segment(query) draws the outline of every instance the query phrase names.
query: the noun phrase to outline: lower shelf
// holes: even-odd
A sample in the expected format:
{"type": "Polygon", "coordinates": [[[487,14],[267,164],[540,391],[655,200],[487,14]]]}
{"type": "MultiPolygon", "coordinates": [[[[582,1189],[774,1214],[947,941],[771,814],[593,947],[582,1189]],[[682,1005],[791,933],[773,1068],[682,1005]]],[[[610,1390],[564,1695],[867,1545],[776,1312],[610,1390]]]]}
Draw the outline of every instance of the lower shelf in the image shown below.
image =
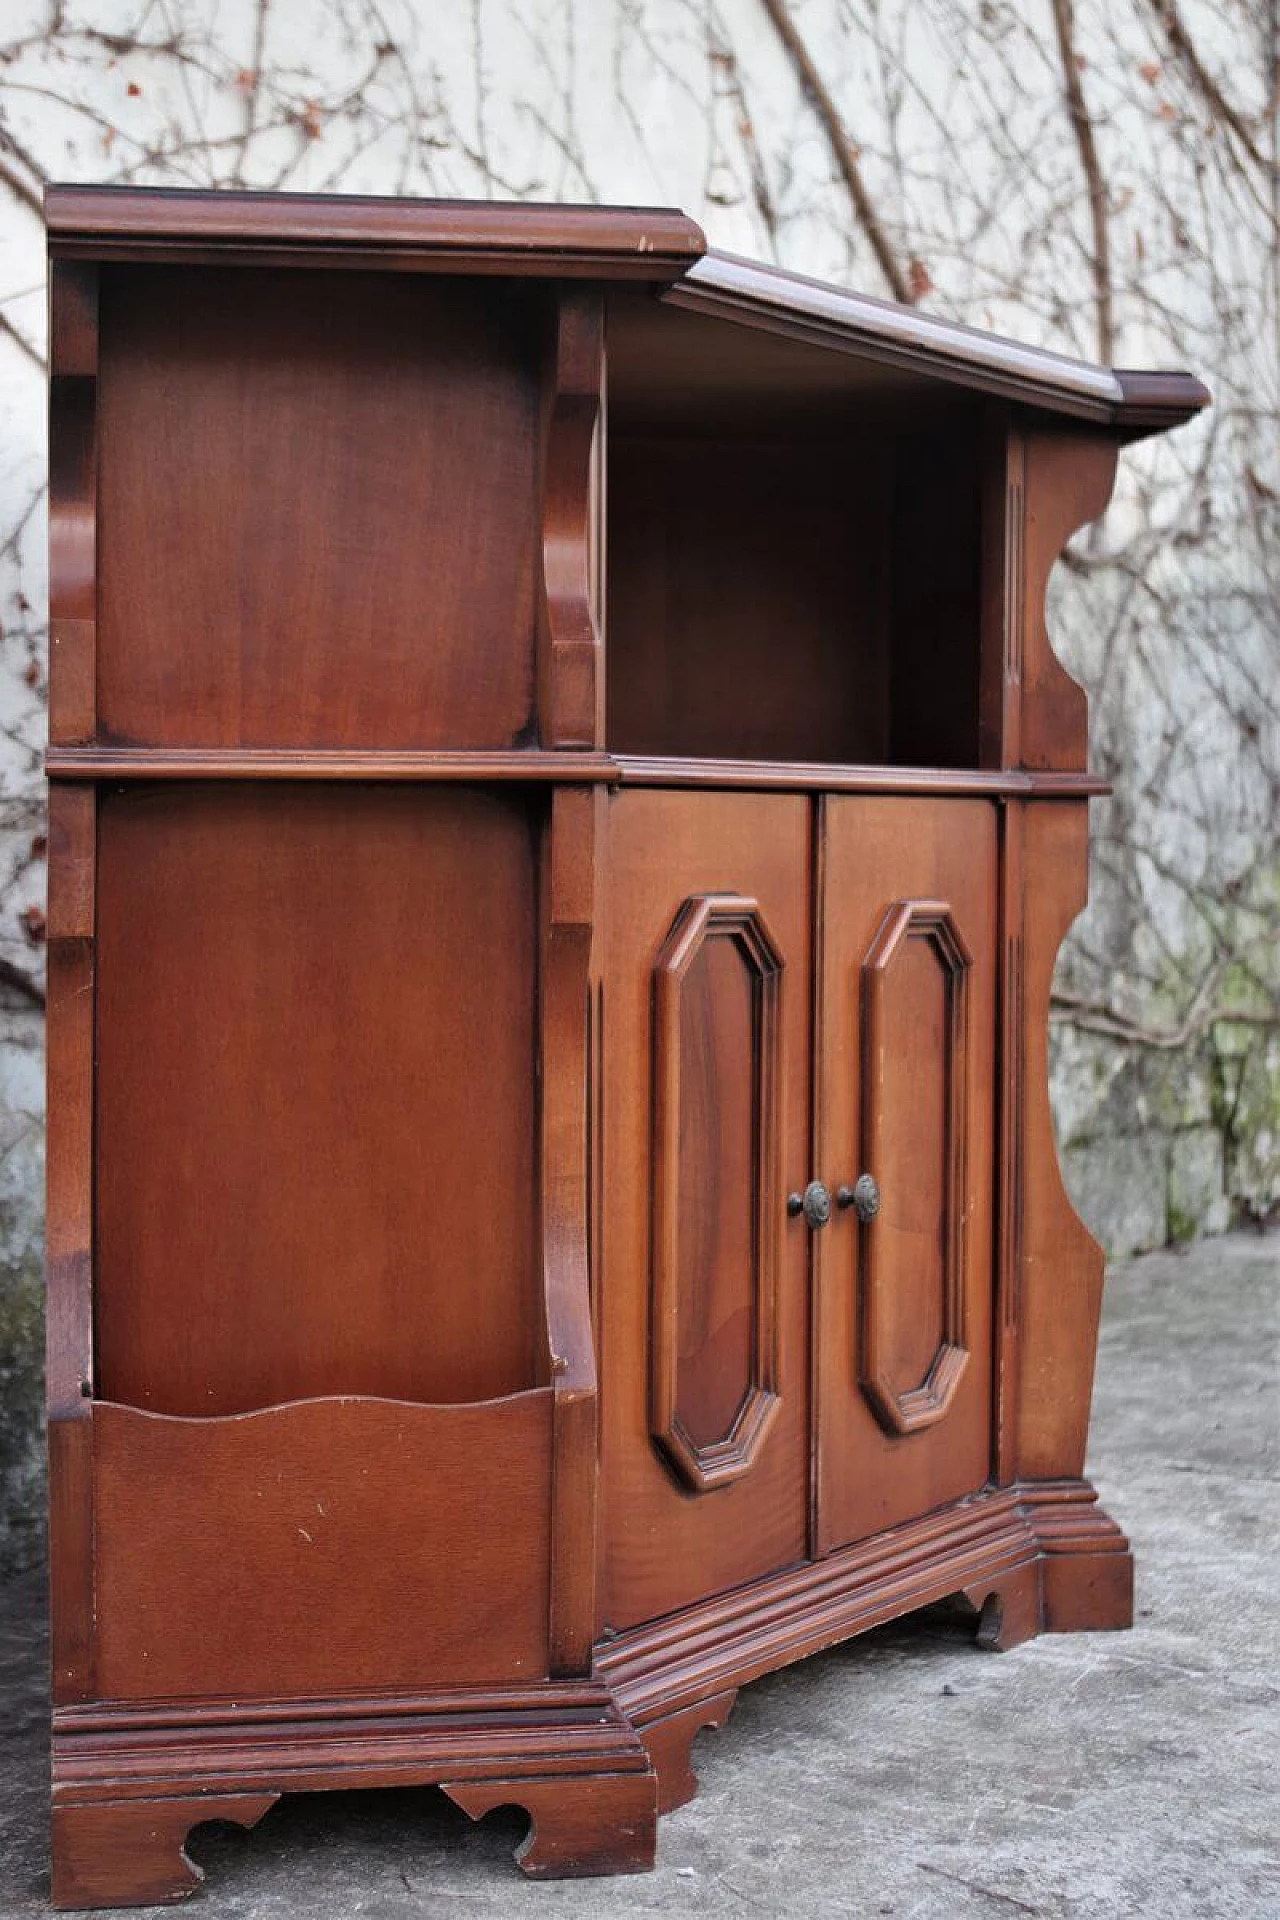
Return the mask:
{"type": "Polygon", "coordinates": [[[640,1871],[653,1863],[657,1815],[687,1801],[697,1788],[688,1757],[698,1730],[724,1723],[738,1687],[765,1673],[876,1625],[959,1593],[972,1603],[983,1643],[1004,1648],[1040,1632],[1126,1627],[1132,1616],[1132,1564],[1127,1541],[1082,1480],[986,1491],[841,1553],[753,1584],[602,1644],[593,1675],[576,1680],[321,1699],[76,1705],[54,1711],[54,1904],[66,1908],[136,1904],[182,1898],[201,1878],[183,1850],[189,1830],[210,1818],[254,1824],[284,1792],[437,1783],[474,1818],[503,1803],[526,1807],[534,1824],[516,1858],[526,1874],[547,1877],[640,1871]]]}

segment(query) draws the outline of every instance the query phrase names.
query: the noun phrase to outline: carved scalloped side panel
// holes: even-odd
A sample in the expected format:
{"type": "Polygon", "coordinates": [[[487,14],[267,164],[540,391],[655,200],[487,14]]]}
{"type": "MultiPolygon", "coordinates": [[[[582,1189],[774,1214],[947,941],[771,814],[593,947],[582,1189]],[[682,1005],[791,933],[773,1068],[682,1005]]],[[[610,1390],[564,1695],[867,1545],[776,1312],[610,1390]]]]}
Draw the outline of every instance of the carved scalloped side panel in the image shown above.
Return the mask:
{"type": "Polygon", "coordinates": [[[861,1227],[859,1372],[862,1390],[885,1431],[903,1436],[934,1425],[946,1415],[966,1366],[965,1121],[969,1053],[968,974],[973,958],[947,904],[936,900],[900,900],[887,910],[861,967],[863,1168],[880,1182],[882,1211],[861,1227]]]}
{"type": "Polygon", "coordinates": [[[777,1004],[783,959],[754,899],[734,894],[703,894],[685,901],[658,956],[654,977],[654,1167],[650,1399],[652,1436],[678,1480],[698,1493],[727,1483],[748,1472],[776,1410],[777,1120],[779,1059],[777,1004]]]}
{"type": "Polygon", "coordinates": [[[1020,764],[1042,770],[1084,769],[1088,756],[1086,694],[1054,652],[1046,622],[1046,597],[1051,573],[1072,535],[1104,512],[1113,490],[1118,453],[1114,440],[1084,431],[1061,428],[1027,433],[1021,441],[1021,484],[1015,490],[1019,504],[1017,523],[1009,530],[1014,552],[1012,613],[1016,623],[1014,672],[1021,685],[1020,764]]]}
{"type": "Polygon", "coordinates": [[[1023,858],[1027,872],[1038,876],[1036,911],[1027,918],[1020,1023],[1022,1197],[1018,1254],[1019,1341],[1017,1442],[1013,1465],[1020,1479],[1073,1478],[1083,1473],[1104,1270],[1104,1253],[1075,1209],[1063,1179],[1049,1092],[1049,1010],[1055,966],[1063,941],[1086,900],[1089,822],[1085,802],[1027,806],[1023,858]]]}

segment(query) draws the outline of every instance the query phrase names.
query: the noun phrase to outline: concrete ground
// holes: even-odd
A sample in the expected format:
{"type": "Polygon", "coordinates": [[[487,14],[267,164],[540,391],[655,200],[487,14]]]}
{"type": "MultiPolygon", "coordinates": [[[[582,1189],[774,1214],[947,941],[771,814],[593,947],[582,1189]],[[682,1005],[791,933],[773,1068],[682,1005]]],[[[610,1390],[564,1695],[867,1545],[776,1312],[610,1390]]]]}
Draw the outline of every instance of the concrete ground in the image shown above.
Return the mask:
{"type": "MultiPolygon", "coordinates": [[[[1280,1915],[1280,1674],[1277,1670],[1277,1350],[1280,1237],[1239,1236],[1118,1266],[1111,1276],[1100,1358],[1091,1468],[1109,1508],[1132,1534],[1138,1558],[1138,1622],[1132,1634],[1045,1637],[1004,1656],[983,1655],[958,1633],[932,1621],[879,1632],[745,1689],[727,1729],[699,1742],[700,1798],[662,1823],[657,1871],[646,1877],[536,1885],[522,1880],[510,1861],[524,1821],[504,1811],[475,1827],[433,1791],[287,1798],[253,1834],[207,1828],[192,1846],[209,1875],[191,1910],[209,1920],[283,1920],[283,1916],[381,1920],[429,1911],[510,1918],[641,1914],[895,1916],[900,1920],[997,1920],[1023,1914],[1090,1920],[1206,1920],[1280,1915]]],[[[46,1898],[44,1653],[41,1590],[30,1581],[1,1593],[0,1917],[38,1914],[46,1898]]]]}

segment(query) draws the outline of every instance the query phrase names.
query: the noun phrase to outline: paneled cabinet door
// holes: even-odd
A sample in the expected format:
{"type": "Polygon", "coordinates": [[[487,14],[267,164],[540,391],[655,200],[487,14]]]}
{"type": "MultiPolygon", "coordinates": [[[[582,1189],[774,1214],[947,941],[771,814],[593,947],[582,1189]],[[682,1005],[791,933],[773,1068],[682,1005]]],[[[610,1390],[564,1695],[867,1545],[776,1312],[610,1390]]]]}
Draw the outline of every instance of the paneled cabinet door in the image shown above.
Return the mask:
{"type": "Polygon", "coordinates": [[[815,1052],[818,1150],[814,1162],[838,1200],[829,1227],[815,1235],[817,1431],[816,1549],[823,1553],[901,1522],[982,1486],[989,1476],[991,1430],[992,1232],[996,875],[996,809],[986,801],[832,797],[823,802],[819,1009],[815,1052]]]}
{"type": "Polygon", "coordinates": [[[604,1272],[600,1323],[604,1378],[604,1623],[616,1629],[658,1616],[803,1558],[807,1500],[806,1241],[786,1216],[786,1193],[807,1179],[810,1111],[810,813],[803,796],[629,791],[616,797],[610,811],[608,934],[604,984],[604,1272]]]}

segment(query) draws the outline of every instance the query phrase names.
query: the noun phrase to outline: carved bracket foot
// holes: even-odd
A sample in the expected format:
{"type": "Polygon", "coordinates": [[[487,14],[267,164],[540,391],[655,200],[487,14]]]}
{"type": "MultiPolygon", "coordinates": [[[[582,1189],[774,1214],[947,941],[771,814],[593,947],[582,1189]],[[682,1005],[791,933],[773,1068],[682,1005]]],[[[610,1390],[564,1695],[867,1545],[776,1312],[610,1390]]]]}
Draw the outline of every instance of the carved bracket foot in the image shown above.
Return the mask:
{"type": "Polygon", "coordinates": [[[666,1814],[696,1798],[698,1781],[691,1764],[692,1745],[699,1731],[723,1727],[737,1698],[737,1690],[733,1689],[658,1719],[638,1729],[658,1781],[658,1813],[666,1814]]]}
{"type": "Polygon", "coordinates": [[[1005,1652],[1037,1635],[1043,1629],[1043,1610],[1040,1573],[1041,1563],[1038,1558],[1010,1571],[965,1589],[964,1598],[978,1615],[976,1638],[977,1645],[985,1650],[1005,1652]]]}
{"type": "Polygon", "coordinates": [[[526,1875],[547,1879],[645,1872],[654,1866],[658,1804],[656,1774],[645,1772],[500,1779],[442,1783],[443,1791],[471,1818],[478,1819],[499,1806],[513,1805],[527,1810],[532,1822],[529,1834],[517,1850],[515,1860],[526,1875]]]}
{"type": "Polygon", "coordinates": [[[1133,1624],[1134,1600],[1133,1556],[1127,1552],[1046,1554],[1043,1561],[1044,1628],[1052,1632],[1111,1631],[1127,1629],[1133,1624]]]}
{"type": "Polygon", "coordinates": [[[184,1847],[192,1828],[208,1821],[227,1821],[252,1828],[278,1800],[277,1794],[201,1795],[55,1805],[52,1817],[52,1905],[63,1910],[171,1903],[190,1896],[204,1878],[203,1870],[188,1857],[184,1847]]]}
{"type": "Polygon", "coordinates": [[[1097,1504],[1096,1492],[1087,1481],[1026,1485],[1020,1489],[1020,1497],[1040,1547],[1044,1630],[1055,1632],[1103,1631],[1127,1629],[1133,1621],[1133,1562],[1128,1540],[1116,1522],[1097,1504]]]}

